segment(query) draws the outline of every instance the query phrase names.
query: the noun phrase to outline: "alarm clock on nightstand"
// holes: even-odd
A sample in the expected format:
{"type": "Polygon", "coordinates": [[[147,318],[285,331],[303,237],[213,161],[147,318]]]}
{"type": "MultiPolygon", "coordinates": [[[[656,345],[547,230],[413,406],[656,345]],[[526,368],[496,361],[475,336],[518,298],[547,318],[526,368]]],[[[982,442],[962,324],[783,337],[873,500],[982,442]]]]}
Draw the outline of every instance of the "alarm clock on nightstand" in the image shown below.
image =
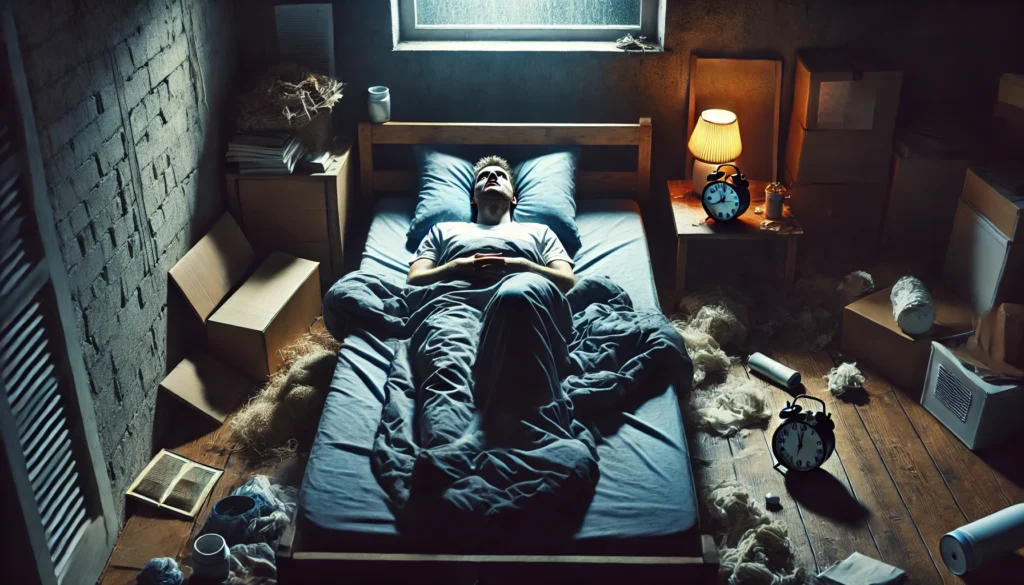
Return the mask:
{"type": "Polygon", "coordinates": [[[708,182],[701,193],[701,203],[708,216],[716,221],[723,222],[734,220],[745,212],[750,204],[749,183],[736,165],[730,164],[722,164],[717,166],[715,171],[707,176],[708,182]],[[731,167],[736,170],[735,174],[728,175],[722,168],[731,167]]]}
{"type": "Polygon", "coordinates": [[[777,462],[774,467],[784,466],[787,470],[806,471],[817,469],[831,456],[835,449],[834,422],[826,411],[824,402],[820,399],[806,394],[802,394],[794,398],[792,406],[788,401],[779,416],[783,421],[775,431],[772,440],[772,450],[777,462]],[[822,410],[818,412],[805,411],[797,402],[802,399],[816,401],[821,404],[822,410]]]}

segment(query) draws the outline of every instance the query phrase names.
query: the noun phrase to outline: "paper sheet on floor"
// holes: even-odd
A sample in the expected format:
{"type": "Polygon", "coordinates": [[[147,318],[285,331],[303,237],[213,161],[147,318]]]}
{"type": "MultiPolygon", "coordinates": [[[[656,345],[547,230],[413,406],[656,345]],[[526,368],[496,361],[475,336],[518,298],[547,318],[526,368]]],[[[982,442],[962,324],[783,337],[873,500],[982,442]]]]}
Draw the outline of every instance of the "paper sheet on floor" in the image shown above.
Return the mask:
{"type": "Polygon", "coordinates": [[[902,570],[856,552],[846,559],[822,573],[819,577],[826,583],[837,585],[896,585],[904,582],[907,574],[902,570]]]}

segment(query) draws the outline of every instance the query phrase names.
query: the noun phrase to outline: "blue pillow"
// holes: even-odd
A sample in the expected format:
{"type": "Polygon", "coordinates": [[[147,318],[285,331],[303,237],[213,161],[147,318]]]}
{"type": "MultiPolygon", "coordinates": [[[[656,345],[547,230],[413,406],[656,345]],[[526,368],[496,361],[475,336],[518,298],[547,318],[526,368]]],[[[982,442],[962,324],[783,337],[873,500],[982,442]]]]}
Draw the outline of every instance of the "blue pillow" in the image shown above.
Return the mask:
{"type": "MultiPolygon", "coordinates": [[[[582,245],[575,221],[575,177],[579,149],[571,149],[539,156],[514,165],[514,189],[517,200],[513,213],[515,221],[545,224],[554,232],[570,256],[574,256],[582,245]]],[[[407,235],[407,248],[414,251],[432,227],[438,223],[449,221],[472,221],[473,215],[471,197],[475,163],[428,147],[415,146],[414,150],[420,186],[417,204],[407,235]]]]}
{"type": "Polygon", "coordinates": [[[576,172],[579,149],[570,149],[540,156],[521,162],[514,167],[515,190],[517,202],[512,213],[515,221],[545,224],[555,233],[570,256],[575,256],[582,244],[575,220],[576,212],[575,194],[576,190],[576,172]]]}
{"type": "Polygon", "coordinates": [[[414,216],[407,233],[407,247],[410,251],[415,250],[433,226],[442,222],[457,221],[468,222],[472,220],[471,192],[474,175],[474,164],[461,158],[426,147],[414,146],[414,152],[419,178],[419,194],[414,216]]]}

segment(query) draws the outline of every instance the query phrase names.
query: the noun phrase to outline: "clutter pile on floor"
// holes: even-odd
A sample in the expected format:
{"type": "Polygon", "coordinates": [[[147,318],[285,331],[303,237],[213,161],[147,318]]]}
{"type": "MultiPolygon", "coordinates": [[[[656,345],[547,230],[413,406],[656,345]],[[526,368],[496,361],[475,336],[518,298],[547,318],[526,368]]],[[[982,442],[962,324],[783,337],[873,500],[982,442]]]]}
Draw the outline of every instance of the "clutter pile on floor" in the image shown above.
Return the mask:
{"type": "MultiPolygon", "coordinates": [[[[818,275],[797,282],[790,304],[763,309],[740,293],[715,289],[688,295],[682,299],[672,322],[685,341],[694,365],[694,389],[689,400],[689,417],[696,429],[710,434],[729,437],[747,428],[765,426],[771,415],[767,385],[740,372],[731,373],[733,364],[741,360],[738,354],[750,354],[751,337],[770,338],[774,346],[816,351],[828,345],[837,331],[842,307],[875,289],[872,277],[865,272],[854,272],[839,280],[818,275]],[[726,350],[736,352],[731,358],[726,350]]],[[[756,503],[750,493],[734,483],[722,483],[704,493],[705,506],[710,512],[710,527],[717,540],[721,562],[719,583],[731,585],[794,585],[819,582],[815,577],[796,567],[786,527],[756,503]]],[[[841,364],[828,376],[830,389],[838,396],[850,389],[864,384],[864,378],[853,364],[841,364]]],[[[799,386],[799,373],[793,385],[799,386]]]]}
{"type": "MultiPolygon", "coordinates": [[[[212,539],[215,547],[200,552],[200,544],[195,544],[192,559],[193,576],[228,585],[275,585],[277,581],[277,570],[274,550],[290,518],[294,515],[297,495],[297,488],[277,484],[265,475],[255,475],[225,498],[215,504],[197,542],[206,538],[212,539]]],[[[184,580],[184,574],[172,558],[160,558],[151,560],[137,578],[138,585],[180,585],[184,580]]]]}

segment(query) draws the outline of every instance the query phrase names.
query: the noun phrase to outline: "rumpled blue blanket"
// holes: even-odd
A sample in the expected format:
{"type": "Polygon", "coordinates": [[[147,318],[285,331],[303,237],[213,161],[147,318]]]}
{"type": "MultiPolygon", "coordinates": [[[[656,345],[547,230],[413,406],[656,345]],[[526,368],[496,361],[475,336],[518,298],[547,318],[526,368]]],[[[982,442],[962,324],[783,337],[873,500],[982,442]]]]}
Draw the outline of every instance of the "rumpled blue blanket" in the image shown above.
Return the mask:
{"type": "Polygon", "coordinates": [[[563,539],[575,533],[590,503],[599,474],[596,445],[613,415],[640,405],[665,385],[655,383],[654,377],[668,377],[679,389],[688,390],[693,370],[682,339],[662,313],[637,312],[625,291],[604,277],[585,277],[565,296],[540,275],[516,274],[491,283],[451,281],[424,287],[397,286],[368,273],[355,272],[338,281],[324,297],[324,320],[329,331],[339,338],[351,327],[364,329],[390,344],[395,351],[385,389],[385,405],[371,456],[374,473],[387,494],[402,531],[481,546],[520,539],[563,539]]]}

